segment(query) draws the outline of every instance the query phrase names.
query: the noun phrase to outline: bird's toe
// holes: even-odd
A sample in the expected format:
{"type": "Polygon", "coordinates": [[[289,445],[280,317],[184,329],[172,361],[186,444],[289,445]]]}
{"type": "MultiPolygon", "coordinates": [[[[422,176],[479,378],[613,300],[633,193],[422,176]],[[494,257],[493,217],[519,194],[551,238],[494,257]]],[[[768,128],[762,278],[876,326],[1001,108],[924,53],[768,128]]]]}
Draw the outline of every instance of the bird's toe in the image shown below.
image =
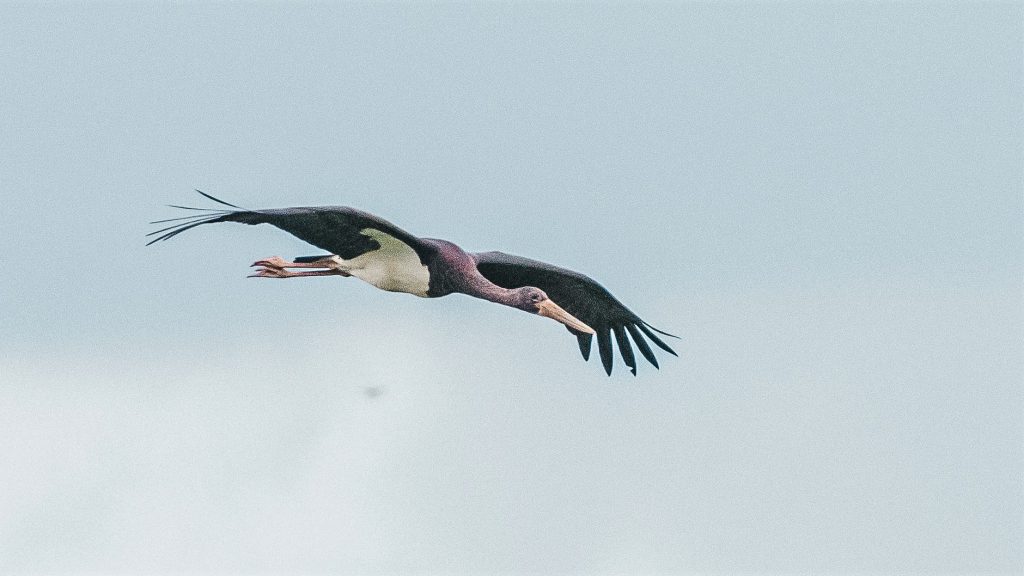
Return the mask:
{"type": "Polygon", "coordinates": [[[281,257],[277,256],[272,257],[258,260],[251,264],[250,267],[255,267],[259,266],[273,268],[283,268],[288,262],[284,261],[281,257]]]}
{"type": "Polygon", "coordinates": [[[282,268],[270,267],[261,267],[254,273],[247,276],[251,278],[255,277],[258,278],[287,278],[292,274],[282,268]]]}

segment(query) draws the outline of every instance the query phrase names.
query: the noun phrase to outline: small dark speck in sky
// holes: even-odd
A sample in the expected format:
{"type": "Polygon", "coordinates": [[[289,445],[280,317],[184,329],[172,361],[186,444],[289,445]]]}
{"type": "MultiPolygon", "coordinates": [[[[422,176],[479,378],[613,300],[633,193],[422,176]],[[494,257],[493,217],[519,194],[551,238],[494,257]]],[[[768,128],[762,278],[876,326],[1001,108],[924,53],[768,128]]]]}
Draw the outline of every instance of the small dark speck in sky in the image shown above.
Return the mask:
{"type": "Polygon", "coordinates": [[[382,395],[386,392],[386,388],[379,386],[364,386],[362,390],[365,396],[370,399],[375,399],[382,395]]]}

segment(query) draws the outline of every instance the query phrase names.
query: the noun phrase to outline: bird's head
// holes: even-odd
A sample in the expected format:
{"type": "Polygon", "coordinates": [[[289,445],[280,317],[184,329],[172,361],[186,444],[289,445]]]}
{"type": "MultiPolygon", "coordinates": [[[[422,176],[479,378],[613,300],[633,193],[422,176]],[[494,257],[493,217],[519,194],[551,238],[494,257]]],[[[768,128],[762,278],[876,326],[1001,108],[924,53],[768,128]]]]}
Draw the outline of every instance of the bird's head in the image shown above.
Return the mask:
{"type": "Polygon", "coordinates": [[[515,290],[514,307],[529,312],[554,319],[577,331],[589,334],[596,334],[592,328],[563,309],[552,301],[545,292],[535,287],[522,287],[515,290]]]}

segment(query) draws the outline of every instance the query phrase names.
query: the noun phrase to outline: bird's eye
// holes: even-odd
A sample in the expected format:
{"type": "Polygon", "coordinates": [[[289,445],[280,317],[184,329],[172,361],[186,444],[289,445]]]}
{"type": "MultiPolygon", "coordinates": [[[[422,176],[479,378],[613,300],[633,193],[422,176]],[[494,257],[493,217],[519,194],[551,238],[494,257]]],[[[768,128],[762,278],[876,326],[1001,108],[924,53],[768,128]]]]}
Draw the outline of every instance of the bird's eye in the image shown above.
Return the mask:
{"type": "Polygon", "coordinates": [[[540,294],[534,293],[531,297],[532,301],[537,302],[541,301],[541,299],[542,299],[540,294]]]}

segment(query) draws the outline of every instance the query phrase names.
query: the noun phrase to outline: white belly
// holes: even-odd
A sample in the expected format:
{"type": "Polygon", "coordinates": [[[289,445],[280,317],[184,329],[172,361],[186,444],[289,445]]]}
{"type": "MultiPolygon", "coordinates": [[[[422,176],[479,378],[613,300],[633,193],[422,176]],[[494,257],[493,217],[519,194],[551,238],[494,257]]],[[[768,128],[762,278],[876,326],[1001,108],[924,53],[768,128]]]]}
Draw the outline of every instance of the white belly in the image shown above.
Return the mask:
{"type": "Polygon", "coordinates": [[[382,290],[397,292],[405,292],[426,298],[429,287],[429,275],[427,267],[421,263],[419,257],[413,249],[403,242],[379,230],[368,228],[359,231],[364,235],[374,239],[380,244],[380,248],[347,261],[335,256],[338,268],[382,290]]]}

